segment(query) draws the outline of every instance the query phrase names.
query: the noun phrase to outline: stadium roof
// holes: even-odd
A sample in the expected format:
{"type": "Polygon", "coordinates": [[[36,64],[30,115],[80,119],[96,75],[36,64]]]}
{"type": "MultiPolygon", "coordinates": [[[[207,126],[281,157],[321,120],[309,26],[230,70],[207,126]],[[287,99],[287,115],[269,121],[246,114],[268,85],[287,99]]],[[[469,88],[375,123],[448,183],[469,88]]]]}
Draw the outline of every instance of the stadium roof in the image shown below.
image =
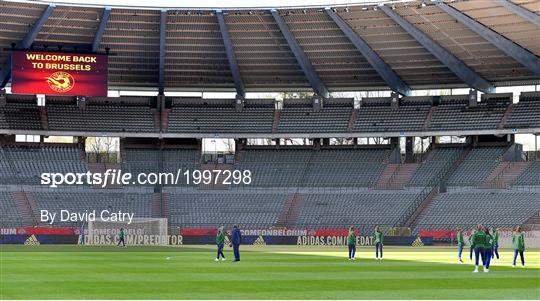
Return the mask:
{"type": "Polygon", "coordinates": [[[457,87],[474,87],[487,92],[497,85],[540,84],[540,0],[514,0],[422,2],[418,1],[380,5],[359,5],[324,7],[266,9],[234,9],[136,8],[53,4],[2,0],[0,4],[0,46],[1,78],[5,84],[9,78],[10,58],[8,48],[35,49],[106,52],[109,48],[109,84],[111,88],[138,89],[164,89],[168,91],[236,91],[243,95],[246,91],[313,90],[323,95],[331,91],[345,91],[391,89],[406,95],[410,89],[457,87]]]}
{"type": "Polygon", "coordinates": [[[225,3],[219,0],[187,0],[180,2],[176,0],[155,0],[150,3],[145,0],[6,0],[17,2],[30,2],[35,3],[80,6],[87,6],[102,7],[106,6],[118,8],[143,8],[154,9],[158,8],[177,9],[208,9],[212,10],[219,9],[237,9],[241,8],[248,9],[294,8],[337,6],[364,5],[374,5],[384,3],[389,3],[409,1],[414,0],[357,0],[353,1],[341,0],[296,0],[292,2],[285,0],[261,0],[256,2],[248,0],[230,0],[225,3]]]}

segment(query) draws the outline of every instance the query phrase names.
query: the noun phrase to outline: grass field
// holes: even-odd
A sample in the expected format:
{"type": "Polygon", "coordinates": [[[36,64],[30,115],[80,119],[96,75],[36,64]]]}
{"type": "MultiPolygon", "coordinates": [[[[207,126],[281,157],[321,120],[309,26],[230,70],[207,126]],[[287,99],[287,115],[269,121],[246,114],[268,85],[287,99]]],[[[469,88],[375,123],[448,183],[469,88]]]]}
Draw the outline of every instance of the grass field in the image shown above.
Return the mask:
{"type": "MultiPolygon", "coordinates": [[[[206,247],[191,248],[185,247],[132,247],[124,249],[108,247],[44,246],[2,246],[0,250],[0,299],[7,299],[540,299],[540,251],[526,251],[527,268],[511,268],[511,252],[501,251],[502,260],[494,263],[489,273],[472,274],[473,266],[468,260],[468,252],[463,252],[467,259],[465,264],[457,264],[455,249],[434,247],[412,248],[386,248],[384,261],[374,261],[372,248],[359,248],[356,261],[346,261],[346,249],[333,247],[287,247],[261,246],[245,247],[240,263],[224,262],[214,263],[214,250],[206,247]]],[[[231,253],[229,248],[225,254],[231,259],[231,253]]]]}

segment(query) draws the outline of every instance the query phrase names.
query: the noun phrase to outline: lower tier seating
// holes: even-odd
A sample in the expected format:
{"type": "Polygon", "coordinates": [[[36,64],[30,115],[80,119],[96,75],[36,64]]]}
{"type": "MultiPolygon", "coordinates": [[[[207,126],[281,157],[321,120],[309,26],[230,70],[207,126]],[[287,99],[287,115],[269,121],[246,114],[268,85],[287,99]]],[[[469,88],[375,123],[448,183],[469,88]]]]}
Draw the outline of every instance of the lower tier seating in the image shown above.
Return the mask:
{"type": "Polygon", "coordinates": [[[458,227],[467,228],[471,228],[480,223],[487,226],[498,226],[513,227],[523,223],[536,212],[540,211],[540,192],[529,192],[506,190],[477,190],[455,191],[451,191],[438,195],[432,203],[430,207],[426,209],[425,214],[419,223],[417,228],[422,229],[454,229],[458,227]]]}

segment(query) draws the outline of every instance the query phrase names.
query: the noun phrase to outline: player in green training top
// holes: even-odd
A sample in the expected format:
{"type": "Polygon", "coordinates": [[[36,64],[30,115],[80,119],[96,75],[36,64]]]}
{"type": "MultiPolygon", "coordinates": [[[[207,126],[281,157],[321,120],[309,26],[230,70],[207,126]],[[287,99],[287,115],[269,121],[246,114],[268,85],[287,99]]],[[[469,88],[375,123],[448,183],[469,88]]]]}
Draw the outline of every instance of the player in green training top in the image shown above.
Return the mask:
{"type": "Polygon", "coordinates": [[[461,259],[464,243],[463,233],[461,228],[458,228],[457,231],[457,235],[456,233],[457,238],[458,252],[458,257],[459,261],[463,263],[462,258],[461,259]]]}
{"type": "Polygon", "coordinates": [[[383,258],[383,248],[384,238],[384,234],[380,231],[378,226],[376,226],[374,235],[376,250],[376,260],[382,260],[383,258]],[[379,256],[379,249],[380,251],[380,259],[379,256]]]}
{"type": "Polygon", "coordinates": [[[474,249],[475,257],[475,268],[474,273],[478,273],[479,258],[481,257],[482,258],[482,262],[484,266],[484,271],[486,271],[485,268],[485,261],[486,263],[485,255],[486,235],[485,233],[482,225],[478,225],[477,227],[477,231],[473,234],[471,239],[471,243],[474,249]]]}
{"type": "Polygon", "coordinates": [[[496,256],[497,260],[499,260],[498,246],[499,234],[499,228],[494,228],[492,229],[493,243],[493,255],[496,256]]]}
{"type": "Polygon", "coordinates": [[[125,244],[125,233],[123,228],[121,228],[119,234],[119,240],[117,246],[119,247],[122,242],[123,247],[127,246],[125,244]]]}
{"type": "Polygon", "coordinates": [[[352,227],[349,227],[348,238],[347,238],[349,254],[348,260],[355,260],[356,244],[356,235],[354,229],[354,227],[350,226],[352,227]]]}
{"type": "Polygon", "coordinates": [[[215,260],[217,262],[218,260],[219,262],[220,256],[222,261],[225,261],[226,259],[224,255],[223,251],[226,235],[224,228],[224,226],[220,226],[217,230],[216,240],[217,250],[217,256],[215,260]]]}
{"type": "Polygon", "coordinates": [[[514,249],[513,265],[511,266],[515,267],[516,265],[517,256],[519,253],[521,261],[523,267],[525,267],[524,252],[525,248],[524,235],[522,231],[520,226],[518,226],[513,234],[512,241],[514,249]]]}

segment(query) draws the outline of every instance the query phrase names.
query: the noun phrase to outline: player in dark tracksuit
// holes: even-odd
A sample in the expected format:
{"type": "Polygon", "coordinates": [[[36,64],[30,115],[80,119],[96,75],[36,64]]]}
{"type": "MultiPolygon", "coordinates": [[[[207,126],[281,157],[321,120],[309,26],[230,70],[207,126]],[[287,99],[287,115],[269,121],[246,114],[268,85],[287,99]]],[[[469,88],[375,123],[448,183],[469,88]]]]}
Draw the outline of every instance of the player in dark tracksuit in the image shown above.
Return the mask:
{"type": "Polygon", "coordinates": [[[383,258],[383,247],[384,239],[384,235],[381,231],[380,232],[378,227],[379,226],[375,227],[375,231],[374,235],[376,250],[376,260],[379,260],[379,250],[380,252],[380,260],[384,259],[383,258]]]}
{"type": "Polygon", "coordinates": [[[355,229],[351,226],[349,229],[348,238],[347,238],[349,254],[349,260],[355,260],[356,244],[356,236],[354,230],[355,229]]]}
{"type": "Polygon", "coordinates": [[[215,261],[219,261],[219,260],[221,256],[222,261],[225,261],[226,259],[223,252],[224,245],[226,236],[225,231],[223,226],[222,226],[218,228],[218,229],[216,237],[217,252],[217,256],[215,260],[215,261]]]}
{"type": "Polygon", "coordinates": [[[239,262],[240,260],[240,255],[239,248],[242,240],[241,233],[239,229],[235,224],[231,233],[231,245],[233,248],[234,256],[235,258],[233,262],[239,262]]]}
{"type": "Polygon", "coordinates": [[[119,236],[119,240],[117,246],[119,247],[121,243],[124,248],[125,246],[125,233],[123,228],[121,228],[120,231],[119,236]]]}
{"type": "Polygon", "coordinates": [[[487,228],[485,230],[486,237],[486,241],[484,247],[485,257],[484,268],[484,272],[489,272],[490,263],[493,256],[493,249],[494,239],[487,228]]]}

